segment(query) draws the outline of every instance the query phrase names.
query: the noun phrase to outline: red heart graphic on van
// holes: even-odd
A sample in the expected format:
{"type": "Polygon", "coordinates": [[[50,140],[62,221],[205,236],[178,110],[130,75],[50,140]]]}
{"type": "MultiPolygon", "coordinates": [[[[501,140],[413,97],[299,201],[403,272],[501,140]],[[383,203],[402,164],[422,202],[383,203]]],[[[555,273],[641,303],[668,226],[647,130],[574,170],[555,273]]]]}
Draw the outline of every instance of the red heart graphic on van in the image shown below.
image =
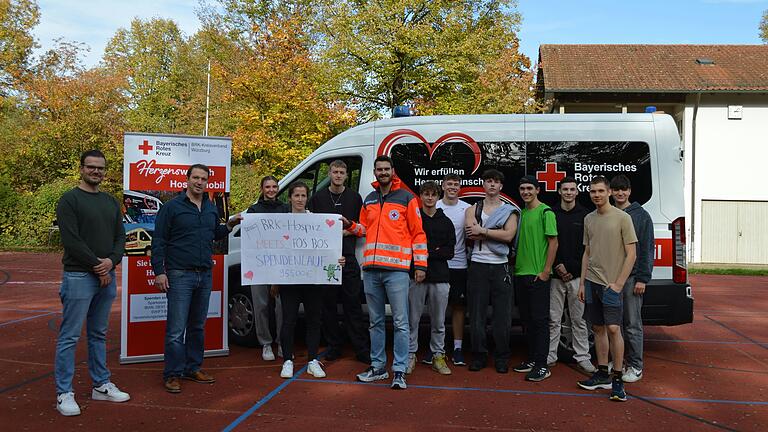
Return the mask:
{"type": "Polygon", "coordinates": [[[282,236],[284,237],[283,238],[286,240],[287,240],[291,237],[287,234],[282,236]]]}
{"type": "Polygon", "coordinates": [[[333,227],[335,223],[336,222],[332,219],[326,219],[325,223],[330,227],[333,227]]]}
{"type": "Polygon", "coordinates": [[[401,187],[411,192],[418,198],[418,192],[421,182],[427,179],[432,180],[437,180],[449,173],[455,173],[464,178],[472,178],[478,170],[482,160],[482,153],[477,142],[467,134],[459,132],[450,132],[443,135],[432,143],[428,142],[420,133],[409,129],[398,129],[387,135],[378,146],[377,154],[391,156],[394,160],[394,167],[396,175],[401,181],[401,187]],[[418,142],[414,143],[414,137],[418,142]]]}
{"type": "Polygon", "coordinates": [[[253,271],[249,271],[245,273],[244,276],[246,279],[250,280],[252,279],[254,275],[253,271]]]}
{"type": "Polygon", "coordinates": [[[422,135],[415,131],[408,129],[398,129],[386,136],[382,141],[378,148],[377,155],[390,155],[393,147],[397,144],[400,139],[407,137],[413,137],[422,142],[428,151],[429,159],[431,160],[436,150],[442,145],[448,142],[460,142],[466,145],[474,153],[474,163],[470,174],[474,174],[479,167],[482,156],[479,146],[475,140],[468,135],[460,132],[450,132],[440,137],[431,145],[422,135]]]}

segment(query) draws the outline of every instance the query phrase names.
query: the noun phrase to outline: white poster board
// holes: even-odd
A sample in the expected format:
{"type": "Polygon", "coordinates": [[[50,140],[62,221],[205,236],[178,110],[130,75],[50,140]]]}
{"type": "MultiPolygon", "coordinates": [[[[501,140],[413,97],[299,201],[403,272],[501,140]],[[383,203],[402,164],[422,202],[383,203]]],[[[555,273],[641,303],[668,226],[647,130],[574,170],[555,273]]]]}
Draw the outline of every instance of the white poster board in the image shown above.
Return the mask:
{"type": "Polygon", "coordinates": [[[241,229],[241,285],[280,284],[310,284],[341,285],[341,266],[337,263],[342,254],[342,224],[337,214],[286,213],[271,214],[244,214],[241,229]]]}

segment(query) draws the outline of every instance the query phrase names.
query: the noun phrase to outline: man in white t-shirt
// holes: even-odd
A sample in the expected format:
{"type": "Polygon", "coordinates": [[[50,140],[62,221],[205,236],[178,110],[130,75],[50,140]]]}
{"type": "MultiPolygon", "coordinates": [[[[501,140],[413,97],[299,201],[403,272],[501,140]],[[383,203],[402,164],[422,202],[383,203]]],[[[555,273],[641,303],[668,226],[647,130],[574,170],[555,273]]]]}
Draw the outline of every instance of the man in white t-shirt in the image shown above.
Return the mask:
{"type": "Polygon", "coordinates": [[[471,206],[458,198],[461,185],[461,178],[455,174],[449,174],[444,177],[442,182],[443,198],[437,202],[436,207],[443,210],[444,214],[451,220],[455,229],[456,241],[454,257],[448,261],[450,277],[449,305],[452,311],[452,327],[454,342],[454,347],[452,357],[453,364],[457,366],[465,366],[465,362],[462,345],[467,301],[466,297],[467,279],[467,258],[464,231],[466,209],[471,206]]]}

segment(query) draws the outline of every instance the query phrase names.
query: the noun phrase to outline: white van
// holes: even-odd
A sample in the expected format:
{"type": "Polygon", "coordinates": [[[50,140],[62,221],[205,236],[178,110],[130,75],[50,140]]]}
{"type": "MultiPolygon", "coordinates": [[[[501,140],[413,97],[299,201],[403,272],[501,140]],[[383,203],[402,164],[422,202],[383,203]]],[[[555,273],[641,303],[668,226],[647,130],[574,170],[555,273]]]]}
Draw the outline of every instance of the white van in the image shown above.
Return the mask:
{"type": "MultiPolygon", "coordinates": [[[[364,197],[372,190],[373,162],[377,155],[384,154],[392,157],[396,173],[413,192],[426,180],[440,181],[447,173],[456,173],[463,178],[460,196],[470,203],[483,196],[481,174],[485,169],[496,168],[507,177],[502,192],[507,201],[521,204],[516,181],[525,174],[535,175],[542,183],[540,199],[551,206],[558,202],[557,188],[559,180],[569,174],[579,181],[580,201],[586,208],[593,208],[588,192],[590,178],[600,174],[610,178],[618,174],[626,174],[632,182],[632,200],[640,203],[651,215],[655,226],[656,252],[653,279],[647,286],[642,313],[645,325],[676,325],[693,322],[693,299],[686,268],[682,145],[673,118],[664,114],[541,114],[537,115],[475,115],[408,117],[380,120],[355,127],[329,140],[291,171],[280,183],[282,200],[289,184],[300,179],[308,184],[312,193],[328,185],[328,164],[336,159],[343,159],[349,167],[349,185],[364,197]]],[[[234,230],[230,238],[230,298],[236,297],[235,305],[250,302],[250,292],[239,287],[240,230],[234,230]]],[[[253,338],[252,329],[241,326],[230,333],[235,343],[253,338]]],[[[234,317],[240,323],[254,322],[246,317],[234,317]]]]}

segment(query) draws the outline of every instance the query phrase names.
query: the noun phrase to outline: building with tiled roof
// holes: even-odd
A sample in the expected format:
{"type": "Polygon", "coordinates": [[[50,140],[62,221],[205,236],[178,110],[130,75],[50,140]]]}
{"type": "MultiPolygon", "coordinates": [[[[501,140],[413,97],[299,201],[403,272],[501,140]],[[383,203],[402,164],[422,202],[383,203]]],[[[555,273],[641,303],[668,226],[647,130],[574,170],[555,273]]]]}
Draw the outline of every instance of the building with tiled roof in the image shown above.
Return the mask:
{"type": "Polygon", "coordinates": [[[656,109],[673,117],[680,133],[682,154],[685,160],[685,189],[690,260],[696,262],[740,263],[768,264],[768,231],[763,226],[768,217],[768,191],[760,174],[766,167],[762,164],[768,156],[768,45],[547,45],[540,46],[537,79],[537,99],[550,107],[552,113],[586,113],[609,112],[630,113],[656,109]]]}

